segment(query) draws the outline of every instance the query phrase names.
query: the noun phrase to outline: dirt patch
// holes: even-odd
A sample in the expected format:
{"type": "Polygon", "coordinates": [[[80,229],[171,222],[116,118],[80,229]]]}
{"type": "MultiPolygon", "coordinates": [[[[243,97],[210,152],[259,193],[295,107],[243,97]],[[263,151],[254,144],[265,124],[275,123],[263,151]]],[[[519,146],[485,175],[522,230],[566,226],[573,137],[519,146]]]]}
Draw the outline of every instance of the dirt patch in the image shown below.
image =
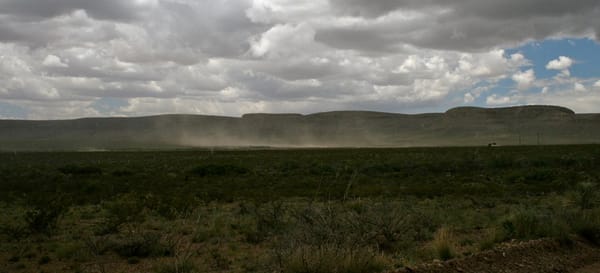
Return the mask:
{"type": "Polygon", "coordinates": [[[583,268],[577,270],[575,273],[596,273],[600,272],[600,263],[595,263],[597,264],[590,265],[583,268]]]}
{"type": "Polygon", "coordinates": [[[465,258],[457,259],[445,262],[437,262],[393,271],[393,273],[503,273],[544,273],[548,272],[557,273],[579,273],[600,272],[600,271],[589,271],[586,267],[590,267],[590,270],[597,269],[600,258],[600,249],[578,240],[571,245],[567,246],[561,244],[554,240],[544,239],[525,242],[504,244],[492,250],[485,251],[465,258]],[[579,269],[588,271],[578,271],[579,269]]]}

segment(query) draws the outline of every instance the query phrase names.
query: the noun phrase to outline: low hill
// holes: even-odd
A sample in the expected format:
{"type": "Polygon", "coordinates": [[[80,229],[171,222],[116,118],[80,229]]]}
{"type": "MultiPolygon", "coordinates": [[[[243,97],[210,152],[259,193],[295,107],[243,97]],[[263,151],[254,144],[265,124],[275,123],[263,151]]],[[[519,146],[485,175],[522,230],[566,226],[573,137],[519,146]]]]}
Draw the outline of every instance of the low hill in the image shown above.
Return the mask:
{"type": "Polygon", "coordinates": [[[246,114],[239,118],[235,117],[192,115],[167,115],[126,118],[88,118],[69,120],[35,121],[23,120],[0,120],[0,150],[8,151],[19,150],[93,150],[116,149],[159,149],[201,147],[240,147],[259,146],[282,147],[314,147],[457,146],[486,145],[491,142],[501,145],[571,144],[600,143],[600,114],[577,114],[566,108],[554,106],[519,106],[506,108],[488,108],[462,107],[451,109],[444,113],[418,114],[413,115],[377,112],[353,111],[326,112],[307,115],[293,114],[246,114]]]}

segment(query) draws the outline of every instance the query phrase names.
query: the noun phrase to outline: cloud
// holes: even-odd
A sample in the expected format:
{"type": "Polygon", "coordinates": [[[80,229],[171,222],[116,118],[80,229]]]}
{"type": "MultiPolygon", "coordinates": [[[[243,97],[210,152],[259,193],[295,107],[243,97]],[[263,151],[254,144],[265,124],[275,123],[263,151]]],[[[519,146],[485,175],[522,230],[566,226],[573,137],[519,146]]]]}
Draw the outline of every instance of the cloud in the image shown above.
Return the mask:
{"type": "Polygon", "coordinates": [[[573,63],[573,61],[570,57],[560,56],[558,59],[552,60],[546,65],[546,69],[553,70],[565,70],[571,67],[573,63]]]}
{"type": "Polygon", "coordinates": [[[598,2],[591,0],[585,0],[574,3],[566,3],[560,0],[530,0],[526,1],[512,0],[499,1],[489,0],[401,0],[382,0],[378,1],[364,0],[330,0],[331,5],[337,10],[348,15],[368,17],[379,17],[400,9],[417,10],[438,9],[447,9],[459,15],[471,15],[496,19],[509,18],[507,19],[519,18],[529,16],[554,16],[568,14],[574,14],[587,11],[591,7],[598,6],[598,2]]]}
{"type": "Polygon", "coordinates": [[[587,89],[583,84],[576,82],[574,85],[573,90],[576,92],[586,92],[587,90],[587,89]]]}
{"type": "Polygon", "coordinates": [[[475,101],[475,97],[470,93],[465,93],[464,96],[464,100],[463,98],[464,103],[471,103],[475,101]]]}
{"type": "Polygon", "coordinates": [[[159,114],[165,112],[180,112],[235,115],[259,111],[309,112],[348,109],[360,109],[401,112],[419,112],[423,109],[442,110],[462,104],[481,103],[480,97],[495,103],[514,97],[497,90],[506,81],[514,80],[520,96],[529,96],[530,88],[548,85],[547,96],[555,96],[557,90],[574,93],[576,81],[589,90],[597,90],[591,79],[580,79],[570,73],[565,56],[552,61],[548,65],[561,71],[557,79],[538,79],[525,53],[506,50],[526,42],[550,38],[573,37],[598,38],[600,5],[597,1],[583,0],[571,3],[557,0],[498,1],[490,0],[325,0],[303,1],[281,0],[226,0],[216,1],[174,0],[46,0],[0,0],[0,100],[22,116],[56,118],[106,114],[115,115],[159,114]]]}
{"type": "Polygon", "coordinates": [[[47,56],[42,63],[44,66],[49,67],[57,67],[64,68],[68,67],[68,65],[62,62],[62,61],[58,56],[50,54],[50,55],[47,56]]]}
{"type": "Polygon", "coordinates": [[[486,104],[490,106],[495,106],[504,105],[513,104],[516,102],[514,98],[507,96],[503,96],[495,94],[492,94],[486,98],[486,104]]]}
{"type": "Polygon", "coordinates": [[[520,90],[526,90],[530,88],[532,86],[536,79],[536,77],[533,69],[530,69],[523,72],[518,72],[513,75],[512,78],[517,84],[517,88],[520,90]]]}
{"type": "Polygon", "coordinates": [[[483,0],[452,1],[440,0],[404,0],[400,1],[388,0],[377,1],[361,0],[330,0],[333,10],[343,15],[357,18],[355,22],[347,24],[335,24],[318,31],[316,35],[318,40],[334,47],[376,51],[402,48],[404,44],[427,48],[475,51],[488,50],[493,47],[512,45],[529,40],[537,40],[550,37],[575,36],[593,37],[598,28],[593,28],[592,19],[600,13],[600,2],[589,0],[568,3],[558,0],[529,0],[525,1],[511,0],[505,1],[483,0]]]}
{"type": "Polygon", "coordinates": [[[76,10],[84,10],[94,18],[112,20],[129,20],[138,19],[141,15],[148,10],[158,6],[158,0],[137,0],[133,1],[109,0],[98,1],[92,0],[55,0],[47,1],[25,0],[2,0],[0,3],[0,14],[7,14],[22,17],[26,19],[39,19],[55,17],[60,15],[67,14],[76,10]]]}
{"type": "Polygon", "coordinates": [[[294,25],[284,24],[286,25],[276,25],[259,36],[253,38],[250,42],[250,53],[255,57],[261,57],[277,55],[277,57],[289,57],[297,54],[298,51],[306,49],[314,40],[314,30],[304,24],[294,25]]]}

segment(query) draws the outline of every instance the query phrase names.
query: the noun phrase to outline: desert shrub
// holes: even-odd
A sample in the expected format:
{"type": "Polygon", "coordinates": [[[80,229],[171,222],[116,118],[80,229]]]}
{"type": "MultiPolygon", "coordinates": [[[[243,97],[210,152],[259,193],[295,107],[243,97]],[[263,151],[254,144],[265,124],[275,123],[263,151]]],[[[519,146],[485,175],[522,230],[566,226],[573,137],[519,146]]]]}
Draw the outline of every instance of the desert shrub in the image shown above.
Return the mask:
{"type": "Polygon", "coordinates": [[[112,175],[116,177],[122,177],[131,176],[135,174],[134,171],[126,169],[119,169],[112,171],[111,174],[112,175]]]}
{"type": "Polygon", "coordinates": [[[235,165],[229,164],[208,164],[206,165],[197,166],[191,170],[190,169],[190,173],[196,176],[202,177],[211,176],[227,176],[242,175],[248,173],[249,171],[247,168],[235,165]]]}
{"type": "Polygon", "coordinates": [[[383,176],[387,174],[394,173],[402,171],[402,167],[400,166],[388,163],[384,163],[382,164],[371,164],[362,168],[360,172],[363,174],[371,176],[383,176]]]}
{"type": "Polygon", "coordinates": [[[480,251],[483,251],[492,249],[498,242],[498,237],[496,229],[492,229],[492,230],[488,232],[485,236],[479,243],[479,247],[478,247],[480,251]]]}
{"type": "Polygon", "coordinates": [[[179,261],[175,261],[171,263],[162,262],[164,263],[162,263],[154,266],[154,272],[157,273],[192,273],[201,272],[193,262],[189,260],[179,261]]]}
{"type": "Polygon", "coordinates": [[[434,240],[432,242],[432,247],[437,257],[441,260],[445,261],[454,258],[456,255],[456,249],[455,251],[456,243],[452,233],[448,228],[443,227],[438,229],[434,236],[434,240]]]}
{"type": "Polygon", "coordinates": [[[119,228],[126,223],[139,222],[144,219],[144,202],[134,195],[126,194],[118,197],[113,200],[102,203],[102,206],[106,213],[106,218],[98,225],[96,232],[97,235],[103,235],[118,232],[119,228]]]}
{"type": "Polygon", "coordinates": [[[337,170],[333,167],[319,162],[313,162],[313,163],[309,165],[307,170],[306,171],[307,173],[312,175],[327,176],[335,175],[337,170]]]}
{"type": "Polygon", "coordinates": [[[336,273],[340,272],[349,273],[358,273],[381,272],[389,266],[389,262],[379,254],[371,249],[365,248],[360,248],[356,249],[334,244],[326,244],[317,246],[305,245],[290,247],[288,253],[285,253],[281,263],[281,268],[282,272],[297,273],[304,273],[308,272],[315,273],[336,273]]]}
{"type": "Polygon", "coordinates": [[[143,202],[143,207],[169,220],[173,220],[179,218],[179,217],[184,218],[191,215],[195,207],[201,203],[196,197],[189,193],[183,192],[173,192],[175,193],[162,195],[148,194],[143,197],[141,201],[143,202]]]}
{"type": "Polygon", "coordinates": [[[131,234],[128,236],[118,238],[112,241],[110,248],[120,256],[125,258],[136,257],[142,258],[147,257],[156,257],[173,255],[175,246],[164,241],[159,233],[153,232],[143,232],[141,233],[131,234]]]}
{"type": "Polygon", "coordinates": [[[107,242],[109,241],[104,237],[90,236],[84,236],[82,240],[88,253],[95,257],[102,255],[103,255],[109,250],[111,246],[111,242],[107,242]]]}
{"type": "Polygon", "coordinates": [[[24,219],[25,208],[21,206],[9,206],[5,207],[0,204],[0,240],[14,241],[18,241],[23,238],[29,235],[29,232],[24,219]]]}
{"type": "Polygon", "coordinates": [[[494,156],[488,160],[488,167],[493,168],[500,169],[504,169],[513,167],[516,163],[514,158],[508,155],[500,154],[494,156]]]}
{"type": "Polygon", "coordinates": [[[216,243],[220,242],[224,240],[229,240],[232,234],[230,229],[231,225],[230,219],[224,214],[220,212],[214,212],[211,214],[206,216],[206,219],[199,223],[193,236],[193,242],[207,242],[216,243]]]}
{"type": "Polygon", "coordinates": [[[58,171],[64,174],[69,175],[101,175],[102,173],[102,169],[98,167],[94,166],[69,165],[58,167],[58,171]]]}
{"type": "Polygon", "coordinates": [[[269,236],[275,234],[281,233],[284,229],[286,225],[286,216],[288,213],[288,208],[286,207],[284,202],[278,200],[256,205],[253,213],[256,218],[257,224],[257,232],[265,236],[269,236]]]}
{"type": "Polygon", "coordinates": [[[574,196],[574,200],[578,207],[582,210],[590,209],[594,207],[596,204],[598,196],[598,187],[595,183],[589,182],[580,182],[575,188],[574,196]]]}
{"type": "Polygon", "coordinates": [[[48,197],[39,197],[33,197],[27,200],[29,204],[28,208],[25,212],[24,217],[27,229],[31,233],[37,234],[41,233],[46,234],[53,232],[57,225],[59,219],[68,209],[68,202],[62,197],[56,197],[52,199],[48,199],[48,197]]]}
{"type": "Polygon", "coordinates": [[[405,204],[388,202],[373,202],[350,201],[345,203],[309,204],[290,211],[292,218],[284,233],[280,234],[277,246],[274,251],[274,256],[284,272],[373,272],[389,266],[382,256],[386,253],[396,253],[413,247],[425,238],[429,238],[431,232],[437,228],[437,224],[429,225],[433,223],[427,220],[429,217],[419,210],[415,210],[405,204]]]}
{"type": "Polygon", "coordinates": [[[49,263],[51,260],[51,258],[49,256],[45,255],[41,257],[40,258],[38,261],[39,266],[40,265],[44,265],[49,263]]]}
{"type": "Polygon", "coordinates": [[[596,245],[600,246],[600,210],[595,209],[595,210],[584,211],[574,214],[572,218],[569,220],[573,230],[576,233],[590,242],[596,245]]]}
{"type": "Polygon", "coordinates": [[[63,242],[56,246],[55,252],[57,257],[58,258],[62,260],[69,259],[71,259],[76,257],[83,251],[81,250],[85,249],[85,244],[84,244],[80,242],[63,242]]]}
{"type": "Polygon", "coordinates": [[[566,222],[565,215],[562,213],[550,211],[528,209],[517,212],[501,223],[501,240],[516,239],[528,240],[547,237],[561,239],[567,239],[571,228],[566,222]]]}
{"type": "Polygon", "coordinates": [[[258,226],[258,222],[256,218],[249,215],[239,216],[237,221],[231,225],[232,229],[238,232],[242,237],[244,241],[253,244],[257,244],[264,241],[267,237],[268,233],[264,232],[264,227],[260,231],[258,226]]]}

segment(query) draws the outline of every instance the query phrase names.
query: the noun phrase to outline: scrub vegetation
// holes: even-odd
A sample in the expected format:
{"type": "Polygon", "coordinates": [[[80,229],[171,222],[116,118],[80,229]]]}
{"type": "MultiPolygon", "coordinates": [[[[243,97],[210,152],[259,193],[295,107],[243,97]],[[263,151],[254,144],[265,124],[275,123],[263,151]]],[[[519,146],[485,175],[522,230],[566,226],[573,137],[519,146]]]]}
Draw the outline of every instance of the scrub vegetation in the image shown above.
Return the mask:
{"type": "Polygon", "coordinates": [[[118,152],[70,152],[0,153],[0,272],[293,272],[378,272],[435,260],[447,260],[471,255],[506,242],[550,238],[567,247],[575,240],[585,240],[592,244],[600,245],[600,145],[576,146],[477,147],[459,148],[245,150],[118,152]]]}

